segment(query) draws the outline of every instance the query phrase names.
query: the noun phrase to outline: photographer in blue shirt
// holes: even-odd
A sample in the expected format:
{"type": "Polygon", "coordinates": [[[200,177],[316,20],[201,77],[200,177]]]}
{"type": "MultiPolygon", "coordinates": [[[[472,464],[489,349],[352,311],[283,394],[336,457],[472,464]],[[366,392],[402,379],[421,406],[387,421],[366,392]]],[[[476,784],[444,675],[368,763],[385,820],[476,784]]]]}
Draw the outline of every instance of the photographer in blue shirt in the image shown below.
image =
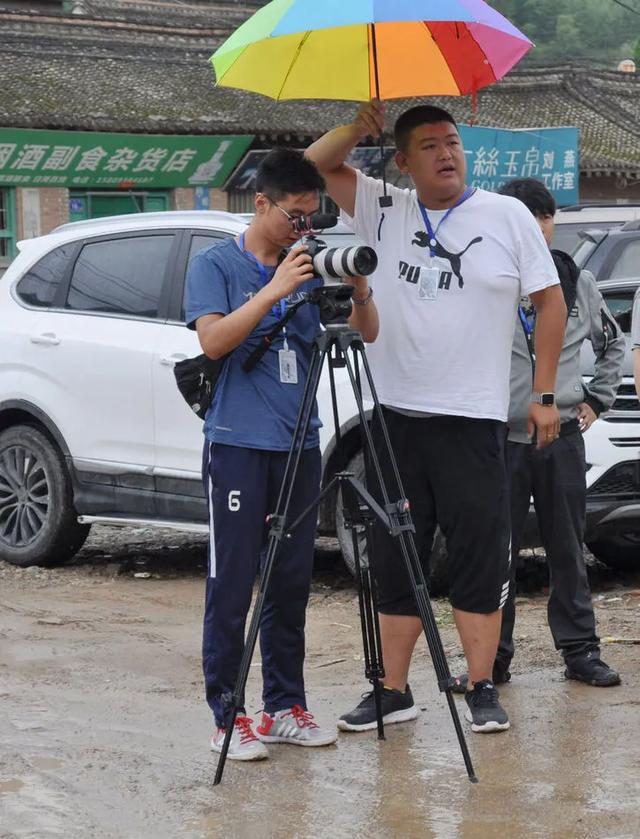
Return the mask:
{"type": "MultiPolygon", "coordinates": [[[[266,517],[274,511],[309,367],[314,339],[319,329],[319,309],[313,305],[302,305],[249,373],[242,368],[246,360],[300,296],[321,284],[304,245],[291,248],[302,236],[294,227],[297,218],[317,212],[324,181],[314,165],[295,150],[277,149],[267,154],[258,171],[254,218],[245,233],[200,251],[190,263],[187,279],[186,326],[196,330],[204,353],[212,359],[226,359],[204,424],[203,478],[209,511],[210,539],[203,640],[203,664],[207,699],[218,727],[211,739],[211,749],[220,753],[225,733],[225,695],[232,694],[243,650],[245,624],[254,584],[268,538],[266,517]]],[[[252,760],[268,757],[265,741],[317,747],[335,742],[337,731],[321,729],[307,709],[303,677],[305,614],[312,572],[316,516],[312,511],[280,547],[269,586],[260,630],[264,712],[256,730],[243,708],[237,716],[228,754],[229,759],[252,760]]],[[[317,407],[310,423],[292,497],[289,521],[295,520],[319,495],[321,476],[317,407]]],[[[376,329],[375,305],[357,306],[349,323],[371,341],[376,329]]],[[[367,280],[353,277],[354,302],[369,300],[367,280]]]]}

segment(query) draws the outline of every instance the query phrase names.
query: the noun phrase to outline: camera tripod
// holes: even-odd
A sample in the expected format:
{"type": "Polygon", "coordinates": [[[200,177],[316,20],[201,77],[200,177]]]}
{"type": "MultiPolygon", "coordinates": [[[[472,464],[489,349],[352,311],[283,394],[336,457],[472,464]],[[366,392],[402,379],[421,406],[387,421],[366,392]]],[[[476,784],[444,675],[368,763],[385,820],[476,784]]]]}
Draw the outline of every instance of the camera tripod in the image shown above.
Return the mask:
{"type": "Polygon", "coordinates": [[[428,645],[440,691],[445,693],[469,779],[473,782],[477,781],[452,693],[455,681],[451,676],[432,608],[413,536],[414,528],[379,401],[374,386],[361,335],[349,327],[344,316],[340,322],[328,324],[315,338],[307,379],[295,426],[275,512],[269,516],[269,539],[257,596],[233,693],[224,697],[226,733],[216,770],[214,786],[221,782],[237,713],[244,705],[244,693],[257,638],[272,570],[282,541],[292,533],[304,518],[317,508],[317,504],[337,487],[342,493],[345,521],[352,533],[364,651],[365,673],[373,688],[379,740],[384,738],[381,698],[381,681],[384,676],[379,625],[373,584],[368,558],[360,555],[358,534],[364,531],[369,549],[371,529],[376,519],[397,539],[428,645]],[[346,367],[358,408],[360,428],[365,449],[381,491],[382,503],[377,502],[362,484],[349,472],[337,473],[312,504],[292,523],[287,523],[287,516],[325,359],[328,359],[334,421],[339,442],[339,424],[334,375],[334,368],[346,367]],[[393,469],[398,499],[392,501],[384,482],[380,463],[366,417],[361,391],[359,359],[363,368],[380,422],[386,450],[393,469]]]}

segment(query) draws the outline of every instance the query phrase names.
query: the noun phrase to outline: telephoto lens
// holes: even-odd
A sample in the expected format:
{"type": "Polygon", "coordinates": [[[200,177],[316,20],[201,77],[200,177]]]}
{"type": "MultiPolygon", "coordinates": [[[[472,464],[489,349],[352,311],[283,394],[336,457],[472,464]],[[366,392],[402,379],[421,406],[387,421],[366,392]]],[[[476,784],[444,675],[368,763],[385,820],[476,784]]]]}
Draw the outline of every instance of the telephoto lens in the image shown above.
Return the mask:
{"type": "Polygon", "coordinates": [[[368,246],[356,246],[329,248],[321,240],[310,238],[306,240],[307,251],[312,258],[313,268],[316,275],[327,281],[357,276],[365,276],[374,272],[378,263],[376,252],[368,246]]]}

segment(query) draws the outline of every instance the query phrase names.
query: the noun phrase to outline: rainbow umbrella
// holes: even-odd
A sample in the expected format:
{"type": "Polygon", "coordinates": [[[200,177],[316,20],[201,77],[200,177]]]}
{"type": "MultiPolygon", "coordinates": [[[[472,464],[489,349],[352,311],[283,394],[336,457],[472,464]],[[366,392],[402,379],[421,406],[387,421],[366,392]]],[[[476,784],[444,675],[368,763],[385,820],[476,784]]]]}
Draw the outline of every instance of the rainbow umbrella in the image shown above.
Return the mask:
{"type": "Polygon", "coordinates": [[[220,47],[211,58],[218,85],[252,91],[277,99],[333,99],[366,101],[374,97],[386,99],[436,95],[454,96],[472,94],[502,78],[531,48],[532,43],[504,17],[481,0],[272,0],[241,25],[220,47]]]}

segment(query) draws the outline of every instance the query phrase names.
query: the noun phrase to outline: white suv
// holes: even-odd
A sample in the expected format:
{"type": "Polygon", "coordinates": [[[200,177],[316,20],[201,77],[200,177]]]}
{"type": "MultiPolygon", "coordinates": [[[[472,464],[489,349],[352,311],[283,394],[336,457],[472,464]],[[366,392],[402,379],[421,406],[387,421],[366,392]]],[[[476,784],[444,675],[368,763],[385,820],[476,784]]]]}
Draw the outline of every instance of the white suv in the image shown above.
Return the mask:
{"type": "MultiPolygon", "coordinates": [[[[1,351],[0,356],[0,558],[19,565],[53,565],[69,559],[82,545],[92,523],[149,524],[207,531],[207,517],[200,477],[202,440],[201,423],[178,394],[173,373],[174,362],[200,353],[196,335],[184,327],[183,300],[186,269],[190,257],[203,246],[245,230],[247,220],[229,213],[201,211],[139,214],[66,224],[49,235],[20,243],[20,253],[0,280],[1,351]]],[[[588,539],[602,558],[614,561],[621,550],[631,551],[640,532],[640,489],[634,468],[640,446],[640,416],[629,368],[614,411],[594,425],[586,436],[590,509],[588,539]]],[[[328,375],[325,369],[319,391],[324,486],[342,468],[362,473],[361,440],[354,398],[345,371],[335,370],[341,442],[335,436],[328,375]]],[[[325,498],[320,513],[320,531],[337,531],[347,564],[353,566],[351,535],[343,527],[335,492],[325,498]]],[[[635,285],[615,283],[605,292],[615,315],[625,317],[635,285]],[[611,296],[622,288],[620,302],[611,296]]],[[[353,238],[338,227],[327,236],[332,246],[353,244],[353,238]]],[[[442,540],[438,538],[436,554],[442,555],[442,540]]]]}
{"type": "MultiPolygon", "coordinates": [[[[207,245],[245,230],[247,220],[225,212],[167,212],[123,216],[66,224],[49,234],[19,244],[19,254],[0,280],[1,351],[0,356],[0,558],[19,565],[52,565],[69,559],[83,543],[93,522],[153,524],[206,531],[207,516],[201,481],[202,424],[179,395],[173,375],[174,362],[201,353],[196,335],[184,327],[183,300],[186,269],[190,256],[207,245]]],[[[360,444],[355,402],[346,376],[337,376],[339,409],[344,419],[340,446],[336,445],[327,371],[318,394],[324,420],[321,436],[326,481],[354,456],[360,444]]],[[[326,530],[334,526],[335,494],[324,502],[320,522],[326,530]]]]}

